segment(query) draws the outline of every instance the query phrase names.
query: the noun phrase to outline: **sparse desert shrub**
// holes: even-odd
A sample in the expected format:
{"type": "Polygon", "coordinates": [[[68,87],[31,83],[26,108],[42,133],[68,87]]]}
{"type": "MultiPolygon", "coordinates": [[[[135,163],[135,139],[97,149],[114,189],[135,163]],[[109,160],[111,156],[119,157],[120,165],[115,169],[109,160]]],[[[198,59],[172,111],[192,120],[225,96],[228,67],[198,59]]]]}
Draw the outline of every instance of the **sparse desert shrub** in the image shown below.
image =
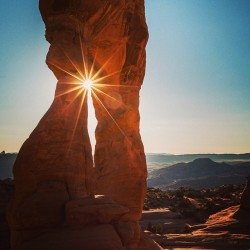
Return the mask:
{"type": "Polygon", "coordinates": [[[156,227],[156,233],[159,234],[163,234],[164,232],[164,228],[163,224],[157,224],[156,227]]]}
{"type": "Polygon", "coordinates": [[[163,234],[164,232],[164,225],[162,224],[157,224],[155,225],[150,222],[148,222],[147,229],[149,231],[153,233],[159,234],[163,234]]]}
{"type": "Polygon", "coordinates": [[[148,221],[147,230],[152,232],[152,224],[153,223],[149,222],[148,221]]]}
{"type": "Polygon", "coordinates": [[[175,191],[175,196],[178,198],[183,198],[185,194],[185,188],[181,187],[175,191]]]}

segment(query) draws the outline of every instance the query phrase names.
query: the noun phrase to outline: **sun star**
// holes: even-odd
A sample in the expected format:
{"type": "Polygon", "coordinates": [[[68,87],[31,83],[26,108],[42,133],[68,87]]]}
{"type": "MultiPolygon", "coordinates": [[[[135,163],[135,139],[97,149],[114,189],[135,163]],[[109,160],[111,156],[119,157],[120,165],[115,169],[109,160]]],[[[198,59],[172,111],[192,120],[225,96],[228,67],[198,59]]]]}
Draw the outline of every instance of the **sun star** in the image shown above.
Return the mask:
{"type": "Polygon", "coordinates": [[[92,91],[91,90],[93,84],[93,81],[90,79],[85,79],[82,84],[84,88],[88,90],[88,91],[92,91]]]}

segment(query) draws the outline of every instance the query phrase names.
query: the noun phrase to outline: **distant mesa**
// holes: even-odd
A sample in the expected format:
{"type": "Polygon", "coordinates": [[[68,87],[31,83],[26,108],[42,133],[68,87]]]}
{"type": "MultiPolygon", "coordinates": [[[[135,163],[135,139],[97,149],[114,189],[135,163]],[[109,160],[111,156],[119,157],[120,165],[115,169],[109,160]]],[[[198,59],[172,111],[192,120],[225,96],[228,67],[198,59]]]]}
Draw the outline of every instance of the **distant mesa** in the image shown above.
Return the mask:
{"type": "Polygon", "coordinates": [[[250,174],[250,161],[236,164],[232,165],[225,163],[219,163],[215,162],[208,158],[200,158],[188,163],[179,163],[159,169],[151,171],[148,178],[148,186],[153,187],[159,187],[165,189],[175,189],[181,187],[193,188],[196,189],[211,188],[227,184],[244,184],[248,175],[250,174]]]}
{"type": "Polygon", "coordinates": [[[176,163],[185,162],[185,163],[190,162],[196,159],[203,158],[208,158],[216,162],[224,162],[235,163],[245,161],[250,161],[250,153],[238,154],[183,154],[179,155],[163,154],[153,154],[149,153],[151,154],[146,154],[148,164],[149,163],[162,163],[170,165],[172,165],[176,163]]]}

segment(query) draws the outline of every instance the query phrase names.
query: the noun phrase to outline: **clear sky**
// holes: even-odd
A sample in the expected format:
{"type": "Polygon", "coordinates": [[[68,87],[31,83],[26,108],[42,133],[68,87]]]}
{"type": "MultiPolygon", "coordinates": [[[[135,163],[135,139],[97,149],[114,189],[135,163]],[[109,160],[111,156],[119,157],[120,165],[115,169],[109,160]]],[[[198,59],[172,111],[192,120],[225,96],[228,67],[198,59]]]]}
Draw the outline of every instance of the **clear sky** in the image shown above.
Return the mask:
{"type": "MultiPolygon", "coordinates": [[[[147,47],[147,67],[145,79],[141,92],[141,132],[146,152],[157,153],[239,153],[250,152],[250,0],[146,0],[146,14],[150,37],[147,47]]],[[[53,99],[56,80],[52,73],[45,64],[45,59],[49,45],[44,38],[44,26],[38,10],[38,0],[0,0],[0,34],[1,38],[0,47],[0,151],[17,152],[24,141],[30,134],[50,105],[53,99]]],[[[94,137],[94,121],[90,118],[90,137],[94,137]]]]}

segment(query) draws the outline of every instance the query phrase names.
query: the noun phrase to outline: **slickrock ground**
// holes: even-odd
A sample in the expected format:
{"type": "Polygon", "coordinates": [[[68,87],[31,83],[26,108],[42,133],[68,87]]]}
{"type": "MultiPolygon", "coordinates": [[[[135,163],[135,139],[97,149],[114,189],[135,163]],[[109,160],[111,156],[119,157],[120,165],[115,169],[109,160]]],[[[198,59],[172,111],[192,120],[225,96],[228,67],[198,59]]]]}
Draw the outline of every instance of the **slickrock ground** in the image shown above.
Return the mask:
{"type": "MultiPolygon", "coordinates": [[[[144,206],[147,210],[143,212],[143,216],[141,221],[141,225],[149,237],[153,238],[157,242],[166,249],[250,249],[250,225],[249,210],[245,209],[239,209],[239,205],[243,202],[239,199],[243,189],[243,186],[232,185],[227,186],[222,186],[214,189],[200,190],[182,189],[164,192],[159,189],[149,188],[144,206]],[[166,207],[172,208],[170,210],[166,207]]],[[[245,196],[248,196],[246,190],[247,185],[244,190],[245,196]]]]}
{"type": "MultiPolygon", "coordinates": [[[[165,234],[154,234],[146,230],[147,235],[153,239],[166,249],[238,249],[250,249],[250,219],[247,213],[243,211],[238,212],[239,206],[232,206],[213,215],[203,224],[194,225],[189,227],[185,226],[185,222],[190,222],[190,220],[183,220],[173,213],[168,210],[163,211],[155,210],[150,210],[150,219],[151,223],[164,223],[164,226],[171,225],[173,230],[171,233],[165,234]],[[190,231],[187,233],[183,233],[188,230],[190,231]],[[175,229],[177,233],[173,233],[175,229]]],[[[143,226],[148,219],[148,212],[145,212],[143,221],[142,222],[143,226]]]]}

